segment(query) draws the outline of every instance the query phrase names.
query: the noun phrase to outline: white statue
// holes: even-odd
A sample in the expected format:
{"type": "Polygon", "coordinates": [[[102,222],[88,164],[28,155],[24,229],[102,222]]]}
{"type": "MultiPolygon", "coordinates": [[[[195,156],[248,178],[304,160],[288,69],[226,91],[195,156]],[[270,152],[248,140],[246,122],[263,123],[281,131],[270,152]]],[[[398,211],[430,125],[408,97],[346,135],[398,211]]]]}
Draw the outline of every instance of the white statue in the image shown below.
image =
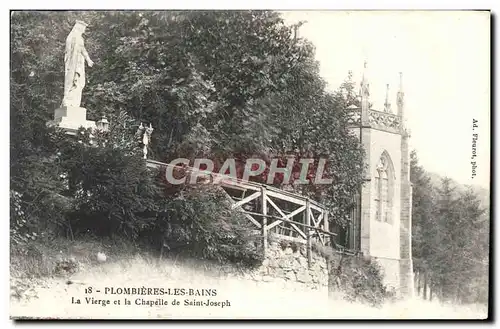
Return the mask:
{"type": "Polygon", "coordinates": [[[142,136],[143,151],[144,159],[147,159],[147,155],[148,151],[147,148],[151,139],[151,135],[154,129],[151,124],[151,122],[149,127],[144,127],[142,123],[142,121],[136,133],[136,136],[140,138],[141,134],[142,136]]]}
{"type": "Polygon", "coordinates": [[[85,85],[85,60],[90,68],[94,63],[89,57],[84,45],[84,40],[82,36],[87,26],[85,22],[77,20],[72,30],[66,39],[65,58],[65,70],[64,91],[64,95],[61,107],[80,107],[83,89],[85,85]]]}
{"type": "Polygon", "coordinates": [[[146,130],[144,134],[143,141],[144,146],[143,151],[144,155],[144,159],[147,159],[147,147],[151,139],[151,135],[154,129],[153,130],[152,126],[150,122],[150,126],[146,128],[146,130]]]}

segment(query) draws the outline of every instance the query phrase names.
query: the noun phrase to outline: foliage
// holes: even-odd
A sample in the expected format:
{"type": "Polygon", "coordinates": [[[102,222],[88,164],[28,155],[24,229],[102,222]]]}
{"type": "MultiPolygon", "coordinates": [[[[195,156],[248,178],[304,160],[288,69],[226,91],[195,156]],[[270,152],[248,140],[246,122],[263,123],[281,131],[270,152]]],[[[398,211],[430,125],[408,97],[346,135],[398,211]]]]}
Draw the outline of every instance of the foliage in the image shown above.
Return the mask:
{"type": "Polygon", "coordinates": [[[162,238],[170,245],[183,247],[178,249],[183,253],[201,259],[216,260],[220,262],[229,262],[252,267],[261,264],[264,255],[260,249],[260,235],[252,233],[251,223],[240,213],[232,211],[227,198],[221,190],[214,187],[205,187],[201,188],[189,188],[182,191],[172,199],[168,201],[165,217],[159,217],[154,231],[162,233],[162,238]]]}
{"type": "Polygon", "coordinates": [[[346,129],[344,89],[354,88],[349,80],[337,94],[331,96],[325,92],[325,84],[319,76],[319,68],[314,59],[314,48],[308,41],[294,37],[294,27],[286,26],[278,13],[264,11],[190,12],[135,12],[104,14],[106,18],[99,18],[99,27],[107,33],[89,32],[89,40],[100,45],[95,55],[99,64],[89,73],[94,82],[89,88],[89,108],[120,107],[137,119],[156,123],[151,155],[160,160],[169,160],[179,157],[193,158],[203,156],[223,163],[227,157],[244,159],[257,156],[263,159],[294,157],[299,158],[311,157],[317,160],[321,157],[327,158],[328,177],[334,178],[334,183],[328,186],[306,186],[299,191],[328,204],[338,220],[345,218],[351,206],[353,193],[362,181],[362,151],[356,138],[350,135],[346,129]],[[110,36],[117,36],[110,42],[110,36]]]}
{"type": "Polygon", "coordinates": [[[379,264],[374,260],[368,258],[354,257],[342,257],[337,267],[333,271],[333,282],[337,282],[337,287],[344,294],[344,298],[348,301],[366,303],[371,306],[378,307],[382,306],[385,302],[395,298],[395,293],[387,288],[383,283],[383,273],[379,264]]]}
{"type": "Polygon", "coordinates": [[[294,26],[287,26],[278,13],[269,11],[165,11],[161,12],[141,11],[104,12],[81,11],[77,12],[13,12],[11,26],[11,190],[21,193],[20,206],[34,232],[44,231],[71,236],[90,229],[96,234],[107,235],[119,234],[134,240],[155,229],[171,238],[192,239],[194,254],[207,258],[254,258],[253,251],[247,249],[246,239],[233,223],[244,223],[221,208],[219,219],[215,214],[217,194],[212,195],[165,188],[154,174],[149,174],[133,136],[139,122],[153,123],[154,131],[149,156],[160,161],[181,157],[191,158],[204,156],[221,161],[229,157],[285,158],[290,155],[298,158],[327,158],[327,176],[334,179],[334,184],[322,186],[304,186],[296,190],[328,204],[340,224],[348,213],[352,195],[362,181],[362,151],[357,140],[346,129],[346,107],[352,100],[352,81],[347,81],[336,94],[328,94],[314,58],[314,48],[308,41],[295,37],[294,26]],[[86,71],[88,83],[84,90],[82,107],[88,108],[88,120],[98,120],[104,113],[113,124],[109,133],[91,137],[89,131],[79,131],[78,140],[72,140],[59,131],[45,125],[61,102],[63,92],[64,42],[76,18],[88,23],[85,45],[95,65],[86,71]],[[183,228],[170,236],[166,224],[175,222],[183,228]],[[186,221],[185,214],[193,212],[192,207],[204,214],[186,221]],[[225,236],[229,229],[235,237],[225,236]]]}
{"type": "Polygon", "coordinates": [[[11,222],[10,235],[13,242],[18,245],[24,245],[28,244],[30,240],[35,240],[37,237],[37,233],[33,231],[33,228],[28,227],[28,223],[25,217],[26,217],[21,205],[21,195],[17,192],[11,190],[10,195],[11,222]]]}
{"type": "Polygon", "coordinates": [[[443,178],[440,185],[436,187],[431,184],[428,173],[419,165],[417,155],[413,152],[411,162],[411,174],[413,186],[413,198],[412,221],[414,266],[418,280],[417,289],[419,290],[421,280],[424,279],[424,298],[427,298],[425,286],[429,285],[431,290],[439,299],[469,303],[478,302],[487,303],[488,271],[489,227],[488,215],[481,206],[478,196],[471,188],[458,192],[456,186],[449,178],[443,178]]]}
{"type": "Polygon", "coordinates": [[[10,82],[11,89],[10,132],[10,156],[11,194],[17,194],[15,201],[11,198],[18,210],[12,213],[11,229],[36,233],[39,237],[45,232],[47,237],[56,234],[64,234],[66,225],[66,216],[72,205],[61,194],[65,187],[61,169],[55,159],[57,155],[56,141],[62,137],[60,133],[46,126],[46,122],[50,119],[61,100],[63,82],[59,54],[63,53],[65,28],[69,28],[72,18],[76,17],[74,13],[69,12],[65,15],[40,12],[13,12],[11,19],[11,63],[10,82]],[[19,219],[21,212],[23,218],[19,219]],[[25,224],[20,228],[20,223],[25,224]]]}
{"type": "MultiPolygon", "coordinates": [[[[89,145],[89,132],[80,130],[80,141],[67,141],[61,148],[61,165],[68,174],[69,186],[68,193],[73,200],[74,212],[70,215],[73,226],[79,231],[85,231],[89,229],[96,234],[109,236],[114,234],[127,236],[132,240],[136,239],[139,232],[153,224],[156,218],[156,214],[162,202],[161,189],[155,183],[154,178],[149,172],[138,150],[117,147],[113,139],[98,136],[94,136],[93,145],[89,145]]],[[[132,133],[127,137],[133,141],[132,133]]]]}
{"type": "Polygon", "coordinates": [[[73,210],[69,214],[69,222],[75,235],[89,231],[98,236],[121,236],[132,242],[147,241],[150,247],[156,247],[164,241],[170,245],[185,243],[182,252],[193,257],[241,264],[248,266],[257,265],[261,258],[252,238],[248,221],[240,215],[232,213],[220,190],[181,189],[177,190],[170,190],[157,179],[159,173],[146,168],[146,163],[142,158],[137,143],[132,143],[137,124],[123,112],[116,117],[112,117],[110,132],[92,132],[82,128],[73,139],[67,138],[60,141],[58,160],[62,169],[68,173],[68,188],[66,193],[73,203],[73,210]]]}
{"type": "Polygon", "coordinates": [[[424,169],[418,165],[418,156],[414,150],[410,155],[411,159],[410,165],[411,171],[410,175],[413,186],[412,197],[412,253],[414,261],[414,270],[422,272],[430,268],[430,257],[434,252],[437,247],[436,226],[433,222],[433,210],[435,206],[436,198],[434,187],[430,184],[430,179],[424,169]]]}

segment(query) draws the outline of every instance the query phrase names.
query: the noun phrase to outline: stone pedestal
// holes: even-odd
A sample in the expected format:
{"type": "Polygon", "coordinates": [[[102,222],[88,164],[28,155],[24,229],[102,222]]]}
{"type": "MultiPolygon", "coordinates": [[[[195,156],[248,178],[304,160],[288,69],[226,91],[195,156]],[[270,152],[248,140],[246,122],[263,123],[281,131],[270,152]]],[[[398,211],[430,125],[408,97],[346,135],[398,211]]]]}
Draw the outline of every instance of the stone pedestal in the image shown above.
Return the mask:
{"type": "Polygon", "coordinates": [[[86,119],[87,110],[85,108],[77,107],[62,107],[55,110],[54,115],[54,120],[48,123],[51,124],[56,125],[66,130],[68,133],[73,134],[77,132],[80,127],[87,128],[96,128],[95,122],[86,119]]]}

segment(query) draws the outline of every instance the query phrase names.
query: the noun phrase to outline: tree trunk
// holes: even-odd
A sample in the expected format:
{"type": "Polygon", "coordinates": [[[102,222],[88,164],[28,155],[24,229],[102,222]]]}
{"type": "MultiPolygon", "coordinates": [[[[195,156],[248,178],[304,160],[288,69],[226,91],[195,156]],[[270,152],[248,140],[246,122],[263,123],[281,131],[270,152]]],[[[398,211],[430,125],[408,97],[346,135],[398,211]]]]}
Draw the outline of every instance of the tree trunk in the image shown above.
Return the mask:
{"type": "Polygon", "coordinates": [[[70,239],[72,240],[70,241],[74,241],[74,235],[71,224],[71,222],[68,218],[67,224],[69,235],[70,239]]]}
{"type": "Polygon", "coordinates": [[[456,303],[460,303],[460,283],[458,283],[456,284],[455,293],[455,301],[456,303]]]}
{"type": "Polygon", "coordinates": [[[423,292],[423,296],[424,300],[427,300],[427,285],[428,287],[427,280],[427,272],[424,272],[424,281],[423,292]]]}
{"type": "Polygon", "coordinates": [[[417,272],[417,295],[420,296],[421,294],[420,289],[421,291],[421,273],[419,272],[417,272]]]}
{"type": "Polygon", "coordinates": [[[414,280],[413,286],[416,287],[417,287],[418,276],[418,272],[414,271],[413,274],[413,282],[414,280]]]}

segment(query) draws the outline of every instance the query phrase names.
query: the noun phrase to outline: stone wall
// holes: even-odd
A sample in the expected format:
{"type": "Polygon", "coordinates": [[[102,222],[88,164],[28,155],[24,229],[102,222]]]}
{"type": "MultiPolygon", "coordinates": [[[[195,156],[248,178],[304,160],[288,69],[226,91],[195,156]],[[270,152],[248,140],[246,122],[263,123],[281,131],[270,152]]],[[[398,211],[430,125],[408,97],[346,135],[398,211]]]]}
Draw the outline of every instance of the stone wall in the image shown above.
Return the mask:
{"type": "MultiPolygon", "coordinates": [[[[326,249],[317,251],[316,248],[323,249],[319,246],[313,247],[311,266],[308,266],[306,246],[302,243],[283,240],[268,243],[268,253],[261,266],[253,270],[244,269],[236,270],[231,267],[225,267],[218,277],[222,277],[240,282],[245,282],[245,286],[250,290],[255,289],[265,289],[271,294],[286,292],[300,292],[314,295],[315,300],[343,299],[346,293],[352,293],[355,288],[350,285],[362,283],[369,296],[371,287],[370,282],[359,278],[360,273],[365,272],[367,280],[379,279],[366,272],[370,269],[364,268],[366,259],[362,257],[329,251],[326,249]],[[328,261],[323,255],[329,253],[328,261]]],[[[397,259],[390,260],[367,256],[371,260],[376,262],[382,267],[383,283],[390,290],[399,292],[399,263],[397,259]]]]}
{"type": "Polygon", "coordinates": [[[261,266],[257,269],[247,273],[242,274],[245,279],[260,282],[274,282],[282,284],[292,284],[302,288],[315,289],[328,289],[328,265],[326,259],[322,256],[315,252],[312,253],[312,262],[310,267],[308,266],[307,255],[305,245],[297,242],[282,241],[274,241],[269,244],[268,253],[261,266]]]}

